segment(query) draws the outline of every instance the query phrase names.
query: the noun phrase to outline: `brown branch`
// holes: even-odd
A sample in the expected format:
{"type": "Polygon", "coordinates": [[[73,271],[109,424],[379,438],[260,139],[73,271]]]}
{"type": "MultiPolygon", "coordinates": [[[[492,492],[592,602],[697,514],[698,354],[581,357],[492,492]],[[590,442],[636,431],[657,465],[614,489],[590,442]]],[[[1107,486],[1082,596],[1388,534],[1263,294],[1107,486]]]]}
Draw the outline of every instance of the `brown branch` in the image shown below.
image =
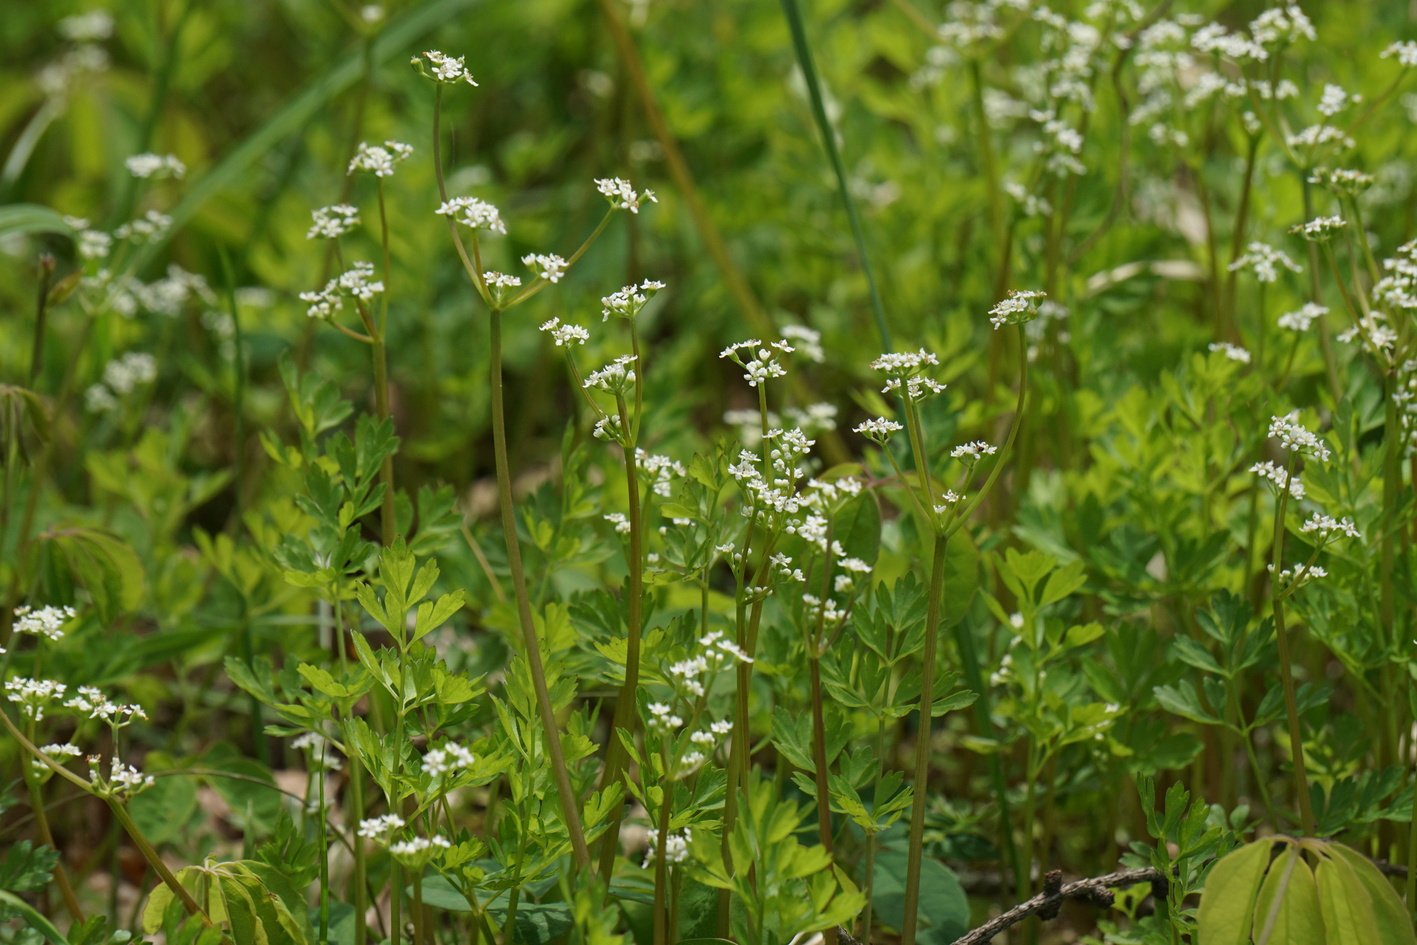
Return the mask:
{"type": "Polygon", "coordinates": [[[1064,900],[1085,900],[1103,907],[1111,906],[1114,898],[1111,888],[1135,885],[1140,883],[1165,884],[1166,877],[1154,868],[1144,868],[1117,872],[1100,877],[1084,879],[1063,885],[1061,871],[1052,871],[1044,878],[1044,892],[1000,915],[956,940],[952,945],[983,945],[1007,929],[1036,914],[1045,919],[1055,918],[1064,900]]]}

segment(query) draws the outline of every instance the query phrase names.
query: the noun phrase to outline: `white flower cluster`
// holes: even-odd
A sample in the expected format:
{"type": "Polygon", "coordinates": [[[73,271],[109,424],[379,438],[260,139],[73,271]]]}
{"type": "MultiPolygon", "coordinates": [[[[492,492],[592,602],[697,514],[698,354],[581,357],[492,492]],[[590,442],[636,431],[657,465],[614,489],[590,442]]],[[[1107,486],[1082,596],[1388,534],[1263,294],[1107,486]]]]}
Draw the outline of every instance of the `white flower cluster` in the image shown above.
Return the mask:
{"type": "Polygon", "coordinates": [[[582,385],[586,389],[595,388],[614,395],[622,395],[631,389],[638,378],[632,366],[637,360],[636,355],[624,355],[617,358],[611,363],[587,376],[582,385]]]}
{"type": "Polygon", "coordinates": [[[1296,332],[1305,332],[1316,319],[1328,314],[1329,309],[1325,306],[1310,302],[1304,304],[1300,309],[1280,315],[1276,323],[1281,327],[1296,332]]]}
{"type": "Polygon", "coordinates": [[[624,513],[606,513],[601,517],[605,520],[612,523],[617,534],[629,534],[632,529],[631,523],[624,513]]]}
{"type": "Polygon", "coordinates": [[[372,262],[356,261],[351,269],[327,282],[324,288],[316,292],[300,292],[299,299],[308,304],[307,317],[329,320],[342,310],[344,297],[350,297],[366,302],[384,291],[384,283],[373,279],[374,268],[372,262]]]}
{"type": "Polygon", "coordinates": [[[1267,48],[1275,48],[1289,45],[1301,39],[1312,41],[1316,39],[1316,32],[1310,20],[1297,4],[1292,3],[1285,6],[1275,6],[1264,11],[1251,22],[1249,28],[1255,42],[1267,48]]]}
{"type": "Polygon", "coordinates": [[[655,702],[648,705],[648,710],[651,716],[650,723],[650,729],[657,731],[669,731],[685,724],[683,718],[673,712],[672,706],[662,703],[655,702]]]}
{"type": "Polygon", "coordinates": [[[94,687],[82,686],[77,690],[78,694],[64,703],[65,707],[88,713],[90,719],[102,720],[115,729],[127,726],[137,719],[147,720],[146,712],[137,704],[118,704],[113,702],[101,691],[94,687]]]}
{"type": "Polygon", "coordinates": [[[654,280],[646,280],[638,285],[629,285],[601,299],[603,322],[613,315],[621,318],[633,319],[665,284],[654,280]]]}
{"type": "Polygon", "coordinates": [[[1320,217],[1292,227],[1289,232],[1297,234],[1312,242],[1326,242],[1347,226],[1346,221],[1337,216],[1320,217]]]}
{"type": "Polygon", "coordinates": [[[453,741],[439,748],[429,750],[422,759],[421,768],[423,773],[438,778],[455,771],[471,767],[475,761],[475,756],[464,746],[453,741]]]}
{"type": "Polygon", "coordinates": [[[431,78],[442,84],[452,84],[463,82],[475,87],[479,85],[465,67],[465,57],[451,57],[437,50],[430,50],[423,53],[422,57],[414,57],[410,63],[422,71],[424,59],[431,68],[431,78]]]}
{"type": "Polygon", "coordinates": [[[888,378],[881,392],[888,393],[902,391],[907,400],[914,401],[942,392],[946,386],[923,374],[924,370],[939,363],[936,355],[923,349],[913,352],[886,353],[871,363],[871,368],[881,372],[888,378]]]}
{"type": "Polygon", "coordinates": [[[100,259],[106,257],[112,248],[113,239],[108,233],[90,228],[90,221],[85,218],[65,215],[62,220],[78,233],[75,240],[76,250],[82,259],[100,259]]]}
{"type": "Polygon", "coordinates": [[[521,286],[523,281],[519,277],[489,270],[482,273],[484,283],[488,288],[494,299],[497,303],[501,303],[510,291],[521,286]]]}
{"type": "Polygon", "coordinates": [[[637,465],[641,475],[645,478],[650,489],[654,494],[666,498],[671,497],[673,478],[686,476],[686,468],[680,463],[662,454],[651,454],[642,449],[636,449],[637,465]]]}
{"type": "Polygon", "coordinates": [[[319,733],[311,731],[303,734],[295,738],[290,744],[293,749],[310,751],[311,760],[319,764],[326,770],[337,771],[341,769],[342,765],[338,757],[329,753],[330,744],[329,740],[319,733]]]}
{"type": "Polygon", "coordinates": [[[72,42],[100,42],[111,38],[114,32],[115,22],[111,12],[101,8],[66,17],[57,24],[60,34],[66,39],[72,42]]]}
{"type": "Polygon", "coordinates": [[[1305,489],[1298,475],[1290,476],[1286,470],[1269,461],[1264,461],[1255,464],[1250,467],[1249,471],[1257,474],[1267,481],[1276,492],[1287,488],[1290,496],[1297,500],[1304,499],[1305,489]]]}
{"type": "Polygon", "coordinates": [[[1417,42],[1411,41],[1393,42],[1384,49],[1380,56],[1382,58],[1389,58],[1396,57],[1400,65],[1404,68],[1410,68],[1417,67],[1417,42]]]}
{"type": "Polygon", "coordinates": [[[391,855],[398,857],[410,857],[432,849],[447,849],[451,847],[450,841],[441,835],[435,835],[427,838],[416,836],[411,839],[390,844],[388,848],[391,855]]]}
{"type": "Polygon", "coordinates": [[[1039,302],[1046,297],[1046,293],[1038,290],[1009,290],[1007,298],[997,303],[989,312],[991,325],[996,330],[1011,324],[1021,324],[1030,321],[1037,315],[1039,302]]]}
{"type": "MultiPolygon", "coordinates": [[[[1315,580],[1328,577],[1327,570],[1317,564],[1298,568],[1297,572],[1293,569],[1283,569],[1279,572],[1277,584],[1287,590],[1295,590],[1308,584],[1315,580]]],[[[1274,563],[1268,563],[1266,567],[1267,572],[1274,575],[1274,563]]]]}
{"type": "Polygon", "coordinates": [[[1290,148],[1314,150],[1326,145],[1336,144],[1345,149],[1355,148],[1356,141],[1341,129],[1322,123],[1308,126],[1286,136],[1286,143],[1290,148]]]}
{"type": "Polygon", "coordinates": [[[1309,178],[1309,182],[1325,185],[1341,195],[1356,197],[1370,189],[1376,182],[1374,175],[1354,169],[1330,169],[1323,166],[1315,169],[1309,178]]]}
{"type": "Polygon", "coordinates": [[[657,203],[657,198],[653,191],[647,189],[642,192],[636,192],[628,180],[617,178],[596,179],[595,183],[598,191],[606,197],[613,209],[626,209],[637,214],[642,203],[646,200],[657,203]]]}
{"type": "Polygon", "coordinates": [[[442,203],[436,210],[437,214],[447,216],[472,229],[483,229],[503,235],[507,232],[498,208],[492,204],[475,197],[464,196],[453,198],[442,203]]]}
{"type": "Polygon", "coordinates": [[[971,467],[985,456],[997,454],[998,448],[984,441],[972,441],[956,447],[951,451],[951,457],[971,467]]]}
{"type": "Polygon", "coordinates": [[[54,642],[63,637],[65,625],[76,616],[75,608],[68,606],[45,606],[35,610],[27,604],[14,609],[13,632],[41,635],[54,642]]]}
{"type": "Polygon", "coordinates": [[[775,341],[764,347],[759,339],[750,339],[727,347],[720,352],[720,359],[727,358],[745,369],[744,379],[754,388],[770,379],[785,376],[787,371],[778,360],[775,352],[792,353],[796,349],[787,341],[775,341]],[[748,352],[750,360],[744,361],[740,351],[748,352]]]}
{"type": "Polygon", "coordinates": [[[362,141],[358,146],[356,154],[350,161],[347,174],[352,174],[357,171],[366,171],[379,178],[389,177],[393,175],[396,165],[407,159],[412,154],[413,146],[389,139],[383,146],[372,146],[362,141]]]}
{"type": "Polygon", "coordinates": [[[172,217],[155,210],[148,210],[143,216],[123,224],[114,230],[114,238],[121,240],[132,240],[137,243],[154,242],[163,238],[172,225],[172,217]]]}
{"type": "Polygon", "coordinates": [[[1278,270],[1281,266],[1294,273],[1303,273],[1302,267],[1281,250],[1265,243],[1256,241],[1249,244],[1246,252],[1228,266],[1229,271],[1251,270],[1258,281],[1262,283],[1275,283],[1278,279],[1278,270]]]}
{"type": "Polygon", "coordinates": [[[1045,157],[1045,166],[1049,173],[1061,177],[1071,174],[1080,175],[1086,173],[1086,166],[1076,157],[1082,150],[1083,138],[1080,132],[1057,116],[1053,109],[1030,112],[1029,117],[1041,125],[1043,138],[1034,144],[1034,151],[1045,157]]]}
{"type": "Polygon", "coordinates": [[[133,177],[141,179],[160,178],[182,178],[187,171],[186,165],[174,155],[160,155],[152,153],[144,153],[128,157],[124,163],[126,168],[133,177]]]}
{"type": "Polygon", "coordinates": [[[942,503],[934,505],[933,510],[937,515],[944,515],[954,506],[963,500],[964,496],[951,490],[947,490],[940,498],[942,503]]]}
{"type": "Polygon", "coordinates": [[[106,783],[99,771],[99,759],[95,756],[89,756],[90,781],[99,792],[116,798],[133,796],[155,785],[155,778],[150,775],[145,775],[136,767],[123,762],[116,756],[111,759],[109,776],[106,783]]]}
{"type": "Polygon", "coordinates": [[[853,432],[860,434],[877,443],[883,445],[895,433],[905,428],[901,424],[883,417],[879,417],[864,421],[853,428],[853,432]]]}
{"type": "Polygon", "coordinates": [[[321,207],[311,211],[312,225],[307,232],[307,240],[319,238],[336,238],[350,231],[360,223],[359,211],[356,207],[344,204],[321,207]]]}
{"type": "Polygon", "coordinates": [[[1208,350],[1213,353],[1218,352],[1223,354],[1227,359],[1241,363],[1251,363],[1251,354],[1247,349],[1228,342],[1209,343],[1208,350]]]}
{"type": "Polygon", "coordinates": [[[521,261],[535,272],[539,278],[544,279],[553,284],[559,282],[570,264],[559,255],[549,254],[529,254],[522,257],[521,261]]]}
{"type": "Polygon", "coordinates": [[[361,821],[358,830],[358,836],[368,839],[382,840],[392,831],[406,825],[402,817],[397,814],[390,813],[376,817],[367,819],[361,821]]]}
{"type": "MultiPolygon", "coordinates": [[[[801,408],[790,406],[784,408],[781,414],[771,410],[767,411],[767,423],[769,428],[798,427],[808,436],[836,429],[836,418],[839,411],[835,404],[820,402],[801,408]]],[[[723,419],[726,424],[738,427],[738,437],[745,448],[756,448],[761,441],[762,416],[759,410],[729,410],[724,413],[723,419]]]]}
{"type": "Polygon", "coordinates": [[[569,346],[573,344],[585,344],[589,338],[589,332],[584,327],[562,323],[559,318],[554,318],[538,326],[540,331],[549,332],[556,346],[569,346]]]}
{"type": "Polygon", "coordinates": [[[1279,439],[1283,448],[1287,450],[1316,457],[1325,462],[1329,461],[1331,453],[1327,446],[1321,438],[1297,422],[1298,415],[1296,411],[1284,416],[1273,416],[1268,431],[1269,436],[1279,439]]]}
{"type": "MultiPolygon", "coordinates": [[[[689,857],[688,834],[686,833],[670,834],[665,837],[665,859],[668,864],[679,864],[687,861],[689,857]]],[[[657,854],[652,838],[645,857],[644,866],[647,867],[654,862],[657,854]]]]}
{"type": "Polygon", "coordinates": [[[43,720],[48,703],[61,699],[68,688],[64,683],[53,680],[15,677],[5,681],[4,686],[7,700],[17,705],[22,716],[36,722],[43,720]]]}
{"type": "Polygon", "coordinates": [[[791,345],[801,355],[816,363],[823,363],[825,359],[825,353],[821,343],[821,333],[804,325],[789,324],[783,326],[780,331],[782,338],[791,345]]]}
{"type": "Polygon", "coordinates": [[[120,398],[131,393],[140,386],[154,381],[157,374],[155,358],[150,354],[139,352],[129,352],[120,358],[112,360],[105,366],[102,381],[91,386],[85,392],[86,406],[92,412],[104,412],[117,408],[120,398]]]}
{"type": "Polygon", "coordinates": [[[1314,512],[1309,520],[1300,525],[1300,532],[1305,534],[1317,532],[1320,540],[1325,542],[1340,534],[1350,538],[1361,539],[1361,535],[1350,518],[1346,517],[1336,520],[1329,516],[1314,512]]]}

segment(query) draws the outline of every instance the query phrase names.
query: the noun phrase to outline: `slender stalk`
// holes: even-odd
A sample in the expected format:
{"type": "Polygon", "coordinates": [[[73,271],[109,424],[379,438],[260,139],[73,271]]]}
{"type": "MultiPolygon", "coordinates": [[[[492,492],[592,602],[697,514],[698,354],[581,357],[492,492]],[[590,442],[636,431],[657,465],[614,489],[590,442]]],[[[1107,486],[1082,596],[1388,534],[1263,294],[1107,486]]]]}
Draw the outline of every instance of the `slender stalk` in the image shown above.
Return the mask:
{"type": "MultiPolygon", "coordinates": [[[[822,686],[819,649],[815,646],[808,656],[813,737],[812,746],[819,832],[819,841],[830,857],[833,853],[833,843],[829,797],[828,762],[825,739],[822,686]]],[[[836,928],[832,927],[823,931],[825,945],[836,945],[838,938],[836,928]]]]}
{"type": "Polygon", "coordinates": [[[38,263],[39,275],[36,304],[36,318],[34,330],[29,379],[30,388],[35,389],[43,367],[44,353],[50,290],[56,261],[52,255],[46,253],[41,255],[38,263]]]}
{"type": "Polygon", "coordinates": [[[653,945],[672,945],[674,933],[670,923],[668,858],[667,847],[671,821],[674,784],[671,774],[671,762],[666,735],[661,750],[661,761],[665,777],[662,787],[663,792],[656,831],[653,921],[653,945]]]}
{"type": "MultiPolygon", "coordinates": [[[[58,850],[49,825],[41,790],[41,786],[31,774],[29,765],[24,765],[25,777],[35,821],[36,832],[41,842],[52,849],[58,850]]],[[[74,922],[80,924],[86,920],[73,888],[70,883],[61,857],[55,863],[52,875],[59,888],[67,910],[74,922]]]]}
{"type": "Polygon", "coordinates": [[[930,586],[927,608],[917,741],[915,748],[913,792],[909,835],[903,924],[901,931],[901,945],[915,945],[916,940],[923,855],[924,817],[928,792],[927,788],[932,724],[933,696],[939,627],[944,591],[944,577],[948,537],[940,534],[934,540],[930,586]]]}
{"type": "MultiPolygon", "coordinates": [[[[347,719],[343,724],[349,773],[350,803],[348,831],[352,839],[353,867],[351,898],[354,909],[354,945],[365,945],[368,933],[366,923],[367,903],[366,858],[363,840],[356,833],[366,811],[362,767],[358,753],[353,747],[352,729],[347,719]]],[[[348,660],[343,634],[342,607],[338,584],[333,586],[334,637],[342,675],[347,674],[348,660]]],[[[351,627],[351,634],[358,631],[351,627]]]]}
{"type": "MultiPolygon", "coordinates": [[[[372,351],[376,412],[380,422],[391,420],[386,342],[390,271],[390,244],[383,183],[382,178],[377,178],[377,185],[383,264],[384,291],[381,295],[380,315],[372,337],[372,351]]],[[[387,546],[395,540],[397,528],[395,514],[395,492],[393,472],[393,458],[391,454],[384,458],[380,473],[380,479],[385,488],[381,504],[380,526],[382,543],[387,546]]]]}
{"type": "MultiPolygon", "coordinates": [[[[1325,319],[1321,316],[1316,320],[1318,325],[1321,351],[1323,355],[1330,392],[1335,404],[1339,402],[1342,389],[1336,364],[1330,332],[1325,319]]],[[[1319,279],[1319,249],[1316,243],[1307,241],[1308,266],[1310,275],[1310,292],[1313,302],[1321,304],[1322,294],[1319,279]]],[[[1305,218],[1310,221],[1314,216],[1311,186],[1308,182],[1309,171],[1301,169],[1301,185],[1305,218]]]]}
{"type": "MultiPolygon", "coordinates": [[[[629,539],[627,597],[627,652],[624,682],[616,698],[601,787],[617,786],[628,760],[625,748],[617,733],[623,729],[633,738],[638,728],[636,705],[640,671],[643,599],[643,526],[638,479],[639,475],[633,426],[639,425],[638,413],[632,422],[624,396],[617,396],[621,428],[628,440],[622,447],[628,502],[629,539]]],[[[610,816],[601,846],[599,868],[602,879],[608,885],[613,875],[614,860],[620,845],[619,833],[625,807],[619,804],[610,816]]],[[[637,391],[643,385],[641,375],[636,382],[637,391]]]]}
{"type": "Polygon", "coordinates": [[[1291,752],[1293,756],[1294,779],[1303,830],[1306,836],[1315,836],[1315,820],[1309,795],[1303,744],[1292,672],[1289,640],[1284,614],[1283,593],[1279,585],[1282,560],[1285,515],[1289,493],[1288,483],[1293,479],[1295,461],[1292,457],[1287,465],[1285,482],[1280,484],[1275,521],[1272,557],[1273,575],[1272,603],[1286,711],[1291,752]]]}
{"type": "Polygon", "coordinates": [[[577,864],[583,868],[590,864],[590,855],[585,839],[579,811],[579,802],[570,780],[555,714],[551,701],[528,594],[513,506],[512,485],[507,453],[504,393],[502,370],[502,311],[493,307],[489,320],[491,400],[494,451],[501,516],[523,640],[558,795],[577,864]]]}

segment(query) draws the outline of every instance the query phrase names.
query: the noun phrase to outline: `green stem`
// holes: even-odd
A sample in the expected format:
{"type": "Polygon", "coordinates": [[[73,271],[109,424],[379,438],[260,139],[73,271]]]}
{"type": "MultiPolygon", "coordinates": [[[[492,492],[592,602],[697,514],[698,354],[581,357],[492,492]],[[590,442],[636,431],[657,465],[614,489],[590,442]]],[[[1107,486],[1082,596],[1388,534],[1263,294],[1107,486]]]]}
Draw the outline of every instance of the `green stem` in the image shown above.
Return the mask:
{"type": "Polygon", "coordinates": [[[1272,604],[1279,655],[1280,671],[1284,694],[1290,745],[1294,768],[1294,779],[1304,835],[1311,837],[1315,835],[1315,821],[1309,794],[1303,743],[1291,664],[1290,645],[1284,613],[1283,592],[1279,585],[1282,560],[1285,515],[1289,493],[1288,483],[1293,479],[1295,462],[1292,457],[1286,468],[1286,480],[1280,484],[1275,521],[1272,557],[1273,571],[1272,604]]]}
{"type": "Polygon", "coordinates": [[[917,740],[915,748],[913,791],[909,836],[903,924],[901,931],[901,945],[915,945],[916,940],[923,856],[924,819],[927,797],[934,686],[939,627],[944,591],[944,575],[948,537],[939,534],[934,541],[931,577],[927,608],[917,740]]]}
{"type": "MultiPolygon", "coordinates": [[[[602,787],[618,786],[628,760],[626,750],[617,733],[623,729],[632,739],[637,735],[639,721],[636,703],[640,674],[643,595],[643,525],[639,492],[637,455],[631,419],[623,396],[617,396],[621,426],[629,441],[622,446],[628,502],[629,537],[627,603],[627,651],[624,682],[617,694],[602,783],[602,787]]],[[[620,845],[619,833],[625,807],[619,804],[610,816],[601,846],[599,868],[603,880],[608,885],[613,875],[614,860],[620,845]]],[[[635,387],[641,387],[641,376],[635,387]]],[[[638,414],[632,424],[638,425],[638,414]]]]}
{"type": "MultiPolygon", "coordinates": [[[[342,723],[349,769],[349,782],[351,799],[348,834],[352,838],[353,870],[351,898],[354,909],[354,945],[365,945],[368,932],[365,919],[367,908],[367,874],[364,844],[357,832],[366,812],[362,766],[358,753],[354,748],[352,727],[347,719],[342,723]]],[[[343,635],[342,605],[339,586],[335,584],[332,589],[334,621],[334,636],[342,676],[348,672],[348,657],[343,635]]],[[[351,626],[350,633],[359,632],[351,626]]]]}
{"type": "Polygon", "coordinates": [[[670,925],[669,894],[669,879],[667,846],[670,830],[674,784],[668,747],[661,747],[661,761],[665,777],[662,787],[662,796],[657,825],[655,856],[653,934],[654,945],[672,945],[674,933],[670,925]]]}
{"type": "Polygon", "coordinates": [[[581,822],[578,800],[570,780],[554,710],[552,705],[529,599],[517,532],[507,451],[503,377],[502,372],[502,311],[495,308],[490,313],[489,325],[492,425],[500,510],[524,647],[533,682],[537,704],[563,815],[577,864],[583,868],[589,865],[590,857],[581,822]]]}
{"type": "MultiPolygon", "coordinates": [[[[378,178],[378,198],[383,256],[384,291],[381,295],[380,315],[372,336],[372,353],[376,412],[381,423],[391,419],[386,343],[386,338],[390,269],[389,235],[382,178],[378,178]]],[[[382,543],[387,546],[393,542],[397,531],[395,512],[395,492],[392,454],[384,458],[380,472],[380,479],[385,488],[381,504],[380,526],[382,543]]]]}

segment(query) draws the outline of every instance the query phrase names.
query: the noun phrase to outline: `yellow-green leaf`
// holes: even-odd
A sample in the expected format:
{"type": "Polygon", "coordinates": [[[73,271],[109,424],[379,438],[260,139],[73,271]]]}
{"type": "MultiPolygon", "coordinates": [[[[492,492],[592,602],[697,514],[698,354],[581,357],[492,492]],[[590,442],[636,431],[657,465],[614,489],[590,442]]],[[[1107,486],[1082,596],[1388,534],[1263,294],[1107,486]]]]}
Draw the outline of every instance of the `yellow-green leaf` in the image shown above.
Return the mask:
{"type": "Polygon", "coordinates": [[[1324,941],[1324,930],[1312,871],[1296,847],[1289,847],[1274,861],[1260,889],[1253,918],[1254,945],[1318,945],[1324,941]]]}
{"type": "Polygon", "coordinates": [[[1388,880],[1367,857],[1343,845],[1331,844],[1329,850],[1334,857],[1347,863],[1370,897],[1378,936],[1376,940],[1384,945],[1417,945],[1417,938],[1407,909],[1388,880]]]}
{"type": "Polygon", "coordinates": [[[1320,908],[1325,927],[1327,945],[1365,945],[1381,941],[1373,915],[1371,898],[1352,869],[1345,861],[1324,855],[1317,866],[1316,877],[1320,908]]]}
{"type": "Polygon", "coordinates": [[[1262,840],[1242,847],[1219,860],[1209,874],[1197,913],[1199,945],[1246,945],[1249,941],[1255,902],[1269,864],[1273,843],[1269,840],[1262,840]]]}

